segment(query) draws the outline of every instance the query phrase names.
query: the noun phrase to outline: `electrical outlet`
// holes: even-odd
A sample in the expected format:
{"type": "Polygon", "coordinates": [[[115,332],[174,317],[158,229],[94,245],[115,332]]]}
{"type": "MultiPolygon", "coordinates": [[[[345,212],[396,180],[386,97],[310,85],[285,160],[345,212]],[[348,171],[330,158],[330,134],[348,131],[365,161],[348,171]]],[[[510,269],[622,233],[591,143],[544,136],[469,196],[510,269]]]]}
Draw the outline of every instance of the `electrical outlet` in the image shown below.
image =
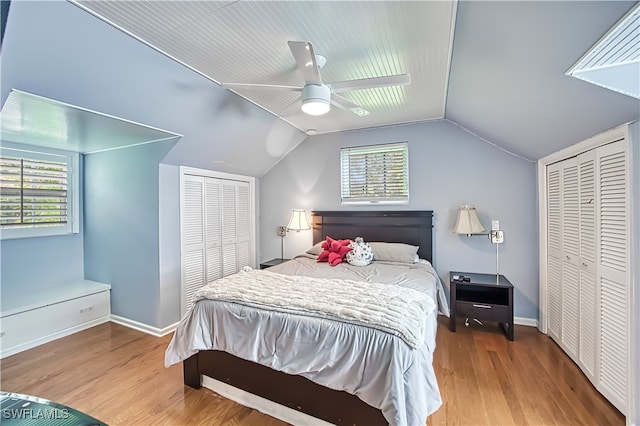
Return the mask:
{"type": "Polygon", "coordinates": [[[277,229],[277,235],[281,237],[283,237],[287,234],[286,233],[287,230],[285,226],[278,226],[277,229]]]}
{"type": "Polygon", "coordinates": [[[493,230],[490,234],[491,239],[491,243],[496,244],[502,244],[504,241],[504,232],[500,230],[493,230]]]}
{"type": "Polygon", "coordinates": [[[499,230],[500,229],[499,224],[499,220],[492,220],[492,230],[495,231],[499,230]]]}

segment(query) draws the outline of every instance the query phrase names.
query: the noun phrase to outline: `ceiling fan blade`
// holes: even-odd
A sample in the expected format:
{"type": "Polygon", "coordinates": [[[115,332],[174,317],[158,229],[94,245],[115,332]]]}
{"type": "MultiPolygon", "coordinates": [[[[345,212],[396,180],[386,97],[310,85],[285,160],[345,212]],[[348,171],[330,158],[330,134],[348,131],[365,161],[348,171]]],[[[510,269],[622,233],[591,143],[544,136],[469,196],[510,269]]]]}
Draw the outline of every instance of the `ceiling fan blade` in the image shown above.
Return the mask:
{"type": "Polygon", "coordinates": [[[300,111],[301,111],[300,100],[302,99],[299,97],[281,111],[278,115],[280,117],[287,117],[292,115],[300,111]]]}
{"type": "Polygon", "coordinates": [[[331,103],[336,106],[340,108],[351,112],[361,117],[365,116],[370,114],[370,112],[339,95],[333,94],[331,98],[331,103]]]}
{"type": "Polygon", "coordinates": [[[318,66],[312,44],[310,42],[296,41],[288,41],[288,44],[297,64],[298,67],[301,71],[306,84],[322,85],[322,82],[318,66]]]}
{"type": "Polygon", "coordinates": [[[249,89],[253,88],[260,89],[273,89],[293,91],[301,91],[303,87],[297,86],[284,85],[262,84],[240,83],[222,83],[221,86],[225,88],[234,89],[249,89]]]}
{"type": "Polygon", "coordinates": [[[400,74],[402,75],[397,75],[377,77],[359,79],[330,83],[328,83],[334,93],[338,93],[348,91],[382,87],[411,84],[411,78],[409,74],[400,74]]]}

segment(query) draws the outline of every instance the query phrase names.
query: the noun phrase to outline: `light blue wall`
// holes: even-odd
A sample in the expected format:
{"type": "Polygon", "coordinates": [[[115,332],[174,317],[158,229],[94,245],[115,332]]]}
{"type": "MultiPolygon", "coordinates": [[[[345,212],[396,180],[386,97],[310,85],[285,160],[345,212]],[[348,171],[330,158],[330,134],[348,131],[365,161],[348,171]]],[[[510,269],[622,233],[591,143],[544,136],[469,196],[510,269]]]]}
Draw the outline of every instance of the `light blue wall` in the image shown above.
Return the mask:
{"type": "Polygon", "coordinates": [[[159,162],[174,145],[175,140],[110,151],[85,156],[85,179],[84,218],[85,240],[84,245],[86,278],[111,284],[112,288],[111,305],[113,314],[149,325],[158,326],[160,294],[159,279],[159,162]]]}
{"type": "MultiPolygon", "coordinates": [[[[538,319],[538,247],[535,164],[498,149],[448,121],[433,122],[309,137],[261,179],[261,260],[280,257],[280,239],[275,232],[277,225],[286,225],[292,208],[304,208],[308,210],[356,209],[381,209],[434,210],[434,265],[447,287],[449,270],[495,273],[496,261],[495,246],[484,236],[465,237],[453,233],[458,204],[475,203],[484,226],[490,230],[491,219],[498,219],[505,234],[505,243],[500,246],[500,272],[506,275],[515,286],[515,316],[538,319]],[[410,204],[406,206],[342,207],[340,203],[340,169],[339,150],[343,147],[394,142],[409,141],[410,204]]],[[[285,257],[290,257],[302,251],[311,244],[311,232],[288,233],[285,239],[285,257]]]]}
{"type": "MultiPolygon", "coordinates": [[[[135,150],[89,155],[93,158],[87,163],[87,177],[93,180],[88,191],[98,189],[113,196],[122,190],[124,197],[138,193],[155,197],[154,204],[144,207],[156,209],[152,224],[141,223],[137,216],[120,217],[122,229],[131,230],[137,238],[136,246],[145,247],[144,253],[135,255],[130,261],[145,259],[139,266],[127,261],[122,268],[117,260],[123,255],[114,247],[102,247],[98,237],[103,236],[112,244],[119,245],[130,238],[120,234],[108,235],[103,231],[113,226],[100,214],[111,209],[110,198],[90,198],[86,205],[91,211],[91,233],[84,249],[82,237],[26,240],[2,244],[2,279],[10,284],[16,281],[17,271],[9,266],[29,253],[37,259],[48,257],[52,272],[46,275],[61,282],[72,276],[98,279],[112,283],[113,314],[125,316],[145,291],[133,284],[144,283],[158,307],[145,306],[141,312],[131,314],[131,319],[164,328],[179,319],[179,306],[174,298],[179,292],[180,281],[175,269],[180,260],[179,253],[170,248],[158,253],[159,234],[170,244],[180,239],[176,232],[180,217],[166,215],[159,225],[158,193],[163,193],[164,205],[179,205],[179,192],[174,188],[178,181],[160,180],[157,163],[170,164],[175,170],[181,165],[259,177],[304,138],[304,134],[275,117],[66,1],[18,1],[12,3],[0,59],[0,90],[2,103],[13,88],[103,113],[167,130],[184,136],[168,153],[164,144],[152,153],[156,165],[146,163],[150,170],[155,166],[154,179],[148,174],[132,188],[129,181],[111,180],[112,188],[94,179],[109,165],[120,167],[129,163],[128,155],[137,155],[135,150]],[[76,267],[69,268],[68,262],[75,262],[76,267]]],[[[33,270],[34,282],[45,272],[33,270]]],[[[151,211],[144,211],[146,218],[151,220],[151,211]]],[[[175,179],[178,173],[168,172],[175,179]]]]}
{"type": "MultiPolygon", "coordinates": [[[[6,295],[14,294],[23,291],[35,291],[47,287],[54,287],[59,284],[76,280],[84,279],[83,228],[83,212],[81,207],[80,212],[80,232],[75,234],[59,236],[16,239],[0,241],[0,292],[6,295]]],[[[79,202],[82,207],[83,198],[82,194],[83,182],[81,177],[80,182],[80,193],[79,202]]],[[[80,165],[79,175],[83,176],[83,156],[80,156],[79,167],[80,165]]]]}
{"type": "Polygon", "coordinates": [[[184,136],[162,162],[168,164],[189,166],[258,177],[304,138],[304,134],[286,123],[108,24],[67,1],[19,1],[12,4],[2,51],[1,95],[3,104],[10,90],[14,88],[176,133],[184,136]]]}
{"type": "Polygon", "coordinates": [[[160,164],[159,186],[160,190],[159,197],[159,227],[160,285],[159,326],[165,327],[176,322],[180,317],[181,279],[181,252],[180,229],[180,168],[176,166],[160,164]]]}

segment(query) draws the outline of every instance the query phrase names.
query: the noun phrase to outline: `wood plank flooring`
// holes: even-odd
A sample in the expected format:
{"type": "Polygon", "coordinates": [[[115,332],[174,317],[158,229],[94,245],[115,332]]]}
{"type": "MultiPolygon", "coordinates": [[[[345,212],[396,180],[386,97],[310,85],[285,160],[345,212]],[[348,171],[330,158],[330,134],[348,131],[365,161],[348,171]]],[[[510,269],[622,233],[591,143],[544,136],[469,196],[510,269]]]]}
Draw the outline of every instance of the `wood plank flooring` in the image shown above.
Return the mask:
{"type": "MultiPolygon", "coordinates": [[[[112,323],[107,323],[1,360],[0,389],[40,397],[71,406],[111,425],[284,425],[280,421],[225,399],[204,388],[196,391],[183,385],[181,364],[164,369],[164,351],[172,336],[157,338],[112,323]]],[[[440,317],[439,321],[438,340],[434,363],[443,399],[443,406],[427,420],[430,425],[624,425],[624,417],[597,392],[572,361],[549,339],[534,328],[515,326],[516,342],[508,342],[495,324],[459,326],[456,334],[447,330],[448,319],[440,317]]]]}

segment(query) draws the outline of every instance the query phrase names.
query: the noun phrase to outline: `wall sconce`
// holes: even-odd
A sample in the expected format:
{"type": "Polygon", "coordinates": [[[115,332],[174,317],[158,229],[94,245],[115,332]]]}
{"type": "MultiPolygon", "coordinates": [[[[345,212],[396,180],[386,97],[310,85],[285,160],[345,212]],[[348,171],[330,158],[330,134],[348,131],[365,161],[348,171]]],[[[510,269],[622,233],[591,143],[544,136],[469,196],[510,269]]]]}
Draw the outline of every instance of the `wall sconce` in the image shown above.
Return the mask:
{"type": "Polygon", "coordinates": [[[475,234],[488,235],[490,242],[496,245],[496,275],[499,275],[499,249],[498,245],[504,243],[504,232],[499,229],[499,220],[492,220],[492,228],[489,234],[485,233],[485,229],[480,221],[475,208],[473,205],[461,205],[458,209],[458,214],[456,223],[453,231],[458,234],[465,234],[470,237],[475,234]]]}
{"type": "Polygon", "coordinates": [[[281,259],[284,259],[284,237],[288,231],[294,231],[299,232],[303,230],[307,230],[311,229],[306,216],[306,210],[293,209],[289,223],[286,227],[284,226],[278,226],[277,233],[281,238],[281,259]]]}
{"type": "Polygon", "coordinates": [[[470,237],[473,234],[485,234],[485,229],[479,219],[475,207],[472,205],[461,205],[458,209],[458,214],[456,223],[453,231],[458,234],[465,234],[470,237]]]}

